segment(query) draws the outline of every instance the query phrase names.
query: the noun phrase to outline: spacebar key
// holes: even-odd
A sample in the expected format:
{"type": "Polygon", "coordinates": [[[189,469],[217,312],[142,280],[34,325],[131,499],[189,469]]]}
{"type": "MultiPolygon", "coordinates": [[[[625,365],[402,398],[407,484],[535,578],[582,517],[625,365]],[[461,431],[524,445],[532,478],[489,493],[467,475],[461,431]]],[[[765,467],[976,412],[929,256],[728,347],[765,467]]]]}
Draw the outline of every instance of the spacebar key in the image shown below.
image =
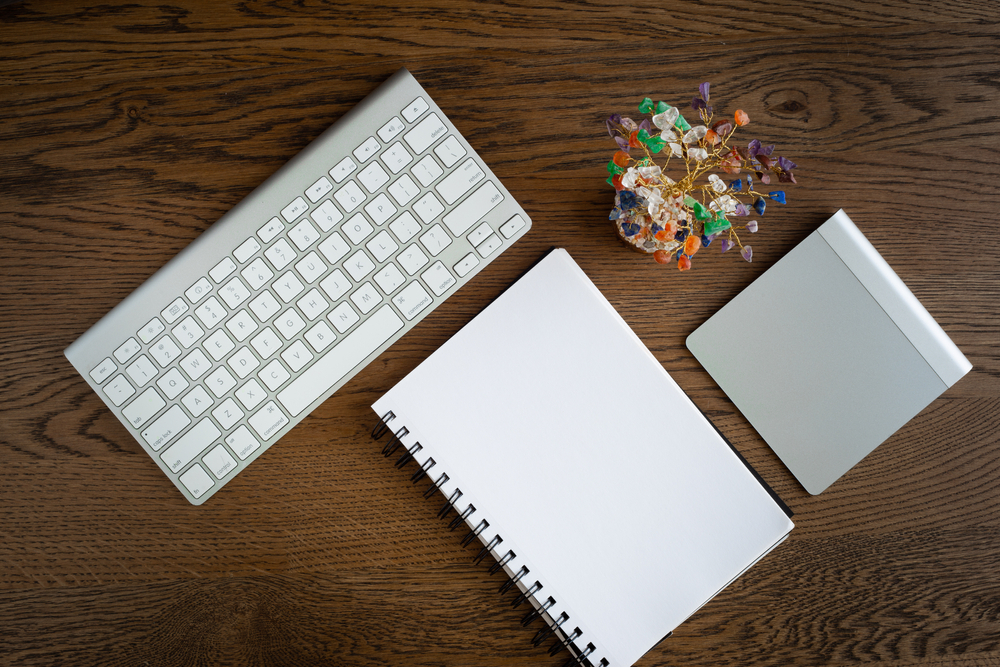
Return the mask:
{"type": "Polygon", "coordinates": [[[293,417],[300,413],[337,383],[394,334],[403,327],[403,323],[389,305],[385,304],[370,317],[300,376],[278,394],[277,398],[293,417]]]}

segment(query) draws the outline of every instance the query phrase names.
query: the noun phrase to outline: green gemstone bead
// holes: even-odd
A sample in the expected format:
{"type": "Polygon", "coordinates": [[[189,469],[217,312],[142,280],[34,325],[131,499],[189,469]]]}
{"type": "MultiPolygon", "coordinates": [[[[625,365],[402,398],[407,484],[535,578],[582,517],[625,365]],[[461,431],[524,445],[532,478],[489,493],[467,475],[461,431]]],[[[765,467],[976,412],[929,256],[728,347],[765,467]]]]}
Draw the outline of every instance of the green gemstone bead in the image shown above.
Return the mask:
{"type": "Polygon", "coordinates": [[[705,220],[711,217],[711,212],[703,205],[699,202],[695,201],[692,207],[695,215],[698,220],[705,220]]]}
{"type": "Polygon", "coordinates": [[[663,149],[667,142],[659,137],[650,137],[645,143],[651,152],[656,153],[660,152],[663,149]]]}
{"type": "Polygon", "coordinates": [[[720,214],[716,214],[714,218],[704,223],[704,234],[707,236],[723,231],[730,228],[731,224],[725,217],[720,214]]]}
{"type": "Polygon", "coordinates": [[[639,105],[638,110],[644,113],[649,113],[653,108],[653,102],[650,97],[645,97],[639,105]]]}
{"type": "Polygon", "coordinates": [[[686,132],[691,129],[691,125],[688,122],[682,115],[678,115],[678,117],[675,123],[675,127],[676,127],[683,132],[686,132]]]}
{"type": "Polygon", "coordinates": [[[666,103],[660,100],[655,107],[655,114],[665,113],[670,106],[666,103]]]}
{"type": "Polygon", "coordinates": [[[693,209],[698,202],[690,196],[685,196],[683,203],[688,207],[693,209]]]}
{"type": "Polygon", "coordinates": [[[652,137],[646,129],[639,129],[637,135],[637,139],[641,142],[645,143],[652,137]]]}
{"type": "Polygon", "coordinates": [[[620,174],[624,173],[625,170],[621,167],[619,165],[615,164],[613,160],[608,162],[606,169],[609,173],[613,175],[620,174]]]}

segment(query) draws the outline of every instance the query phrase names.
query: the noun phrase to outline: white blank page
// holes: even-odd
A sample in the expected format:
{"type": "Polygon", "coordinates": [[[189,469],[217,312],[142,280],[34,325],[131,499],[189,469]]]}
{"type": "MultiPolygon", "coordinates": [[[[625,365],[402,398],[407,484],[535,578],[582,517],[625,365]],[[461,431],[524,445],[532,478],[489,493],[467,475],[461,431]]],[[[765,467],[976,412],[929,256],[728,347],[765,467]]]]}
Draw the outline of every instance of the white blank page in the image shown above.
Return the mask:
{"type": "Polygon", "coordinates": [[[423,450],[452,481],[477,508],[470,525],[485,517],[505,541],[498,551],[516,550],[513,571],[525,564],[532,570],[522,583],[542,582],[541,600],[551,595],[571,617],[564,627],[584,630],[578,646],[595,643],[594,665],[604,656],[613,666],[630,665],[787,534],[793,524],[565,251],[556,249],[372,406],[379,415],[394,411],[393,430],[404,424],[418,434],[423,450]]]}

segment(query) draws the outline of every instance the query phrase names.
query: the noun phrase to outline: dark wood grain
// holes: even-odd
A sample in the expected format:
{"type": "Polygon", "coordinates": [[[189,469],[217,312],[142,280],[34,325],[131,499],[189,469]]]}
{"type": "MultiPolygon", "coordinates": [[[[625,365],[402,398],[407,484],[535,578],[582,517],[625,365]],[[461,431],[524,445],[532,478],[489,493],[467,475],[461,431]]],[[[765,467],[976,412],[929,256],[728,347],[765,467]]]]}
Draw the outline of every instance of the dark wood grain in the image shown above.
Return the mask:
{"type": "Polygon", "coordinates": [[[851,665],[977,667],[1000,664],[1000,239],[996,231],[1000,197],[1000,10],[995,3],[936,0],[925,2],[577,2],[207,2],[100,4],[32,0],[0,5],[0,637],[0,665],[558,665],[563,660],[529,644],[531,636],[487,572],[434,515],[438,509],[370,443],[371,403],[434,350],[552,246],[565,246],[677,381],[795,510],[797,527],[787,541],[642,659],[640,665],[851,665]],[[189,507],[66,361],[61,350],[401,65],[411,70],[532,216],[534,229],[204,505],[189,507]],[[974,364],[974,370],[821,496],[808,496],[684,347],[686,335],[842,206],[974,364]],[[602,122],[612,112],[630,113],[645,94],[681,104],[710,79],[715,107],[748,111],[746,135],[774,143],[800,165],[787,207],[770,206],[754,239],[754,263],[701,251],[694,270],[683,275],[623,249],[606,220],[613,194],[603,181],[612,146],[602,122]]]}

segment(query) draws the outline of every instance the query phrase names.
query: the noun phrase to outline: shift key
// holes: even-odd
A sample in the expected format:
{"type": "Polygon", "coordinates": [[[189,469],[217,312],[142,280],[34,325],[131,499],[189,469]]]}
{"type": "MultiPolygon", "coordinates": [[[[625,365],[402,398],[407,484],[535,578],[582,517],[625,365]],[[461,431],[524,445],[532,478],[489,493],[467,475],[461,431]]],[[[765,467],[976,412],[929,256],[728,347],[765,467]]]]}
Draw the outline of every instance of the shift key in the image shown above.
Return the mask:
{"type": "Polygon", "coordinates": [[[486,214],[494,208],[504,199],[503,195],[492,182],[487,181],[463,202],[444,217],[443,221],[448,227],[454,236],[461,236],[477,222],[481,220],[486,214]]]}
{"type": "Polygon", "coordinates": [[[196,457],[220,436],[221,432],[210,419],[207,417],[197,424],[175,443],[161,454],[161,458],[174,473],[179,472],[185,465],[196,457]]]}

